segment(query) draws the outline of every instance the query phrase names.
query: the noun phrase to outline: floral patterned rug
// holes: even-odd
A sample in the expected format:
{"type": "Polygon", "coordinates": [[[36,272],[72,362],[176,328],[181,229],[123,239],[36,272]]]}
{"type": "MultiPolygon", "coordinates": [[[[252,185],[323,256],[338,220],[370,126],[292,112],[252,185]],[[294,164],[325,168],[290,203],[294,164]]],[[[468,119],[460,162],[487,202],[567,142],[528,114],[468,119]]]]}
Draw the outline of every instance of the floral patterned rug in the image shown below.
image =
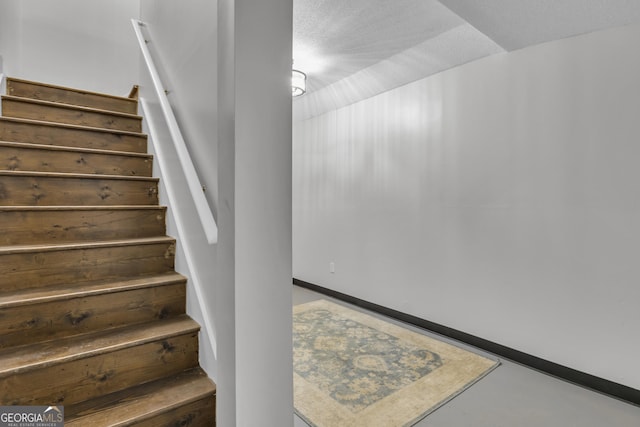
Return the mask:
{"type": "Polygon", "coordinates": [[[375,427],[411,426],[437,408],[470,386],[498,366],[498,362],[373,317],[324,300],[294,306],[294,401],[296,413],[313,427],[375,427]]]}

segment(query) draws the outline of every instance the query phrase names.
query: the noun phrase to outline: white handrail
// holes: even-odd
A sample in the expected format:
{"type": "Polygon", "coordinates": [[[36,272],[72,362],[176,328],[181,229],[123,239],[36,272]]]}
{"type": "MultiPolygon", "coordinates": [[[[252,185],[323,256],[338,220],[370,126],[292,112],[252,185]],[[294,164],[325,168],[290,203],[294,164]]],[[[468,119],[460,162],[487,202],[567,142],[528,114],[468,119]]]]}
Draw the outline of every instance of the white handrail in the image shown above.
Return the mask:
{"type": "MultiPolygon", "coordinates": [[[[0,58],[0,94],[4,94],[6,93],[5,86],[5,80],[6,76],[2,71],[2,65],[1,56],[0,58]]],[[[2,115],[2,106],[0,102],[0,115],[2,115]]]]}
{"type": "Polygon", "coordinates": [[[5,85],[4,87],[6,76],[2,71],[2,66],[1,57],[0,59],[0,93],[5,93],[5,85]]]}
{"type": "Polygon", "coordinates": [[[209,244],[216,243],[218,238],[218,229],[210,207],[203,192],[203,187],[198,177],[194,166],[187,149],[185,142],[170,104],[165,89],[163,85],[141,31],[140,27],[146,25],[141,21],[132,18],[132,23],[146,64],[160,103],[168,128],[173,140],[177,154],[184,172],[198,215],[209,244]]]}
{"type": "Polygon", "coordinates": [[[3,58],[1,54],[0,57],[0,87],[1,89],[2,85],[4,82],[5,77],[3,65],[3,58]]]}
{"type": "Polygon", "coordinates": [[[0,55],[0,90],[3,94],[4,92],[4,86],[3,86],[5,81],[6,75],[4,74],[3,59],[2,55],[0,55]]]}
{"type": "MultiPolygon", "coordinates": [[[[183,248],[188,270],[190,271],[190,275],[204,323],[204,329],[210,342],[214,355],[217,360],[217,346],[214,333],[214,329],[211,323],[211,317],[203,296],[201,281],[193,262],[194,257],[191,247],[186,238],[187,235],[184,229],[184,221],[181,215],[180,209],[172,209],[172,211],[178,231],[178,234],[184,238],[183,248]]],[[[141,98],[140,103],[149,131],[150,137],[156,156],[161,173],[168,170],[168,166],[166,162],[166,156],[162,152],[161,144],[157,143],[158,139],[156,127],[151,114],[148,114],[150,110],[145,100],[141,98]]],[[[171,180],[166,179],[162,181],[166,189],[168,197],[172,201],[177,200],[177,193],[171,180]]]]}

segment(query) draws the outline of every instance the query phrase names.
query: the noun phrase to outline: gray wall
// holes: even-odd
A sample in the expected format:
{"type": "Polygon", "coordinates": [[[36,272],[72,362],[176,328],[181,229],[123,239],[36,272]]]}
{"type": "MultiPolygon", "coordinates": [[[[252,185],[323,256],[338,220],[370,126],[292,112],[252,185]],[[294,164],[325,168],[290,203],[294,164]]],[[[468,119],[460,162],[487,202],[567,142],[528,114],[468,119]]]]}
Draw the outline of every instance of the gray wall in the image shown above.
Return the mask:
{"type": "Polygon", "coordinates": [[[1,0],[0,5],[0,53],[4,58],[5,71],[9,76],[125,96],[128,94],[138,75],[138,50],[129,20],[139,15],[139,0],[1,0]]]}
{"type": "Polygon", "coordinates": [[[640,56],[637,52],[639,25],[566,39],[476,61],[294,125],[294,277],[470,333],[531,354],[639,389],[640,373],[636,367],[640,341],[635,339],[640,322],[639,298],[640,206],[638,195],[640,147],[640,56]],[[335,263],[335,273],[328,272],[330,262],[335,263]]]}

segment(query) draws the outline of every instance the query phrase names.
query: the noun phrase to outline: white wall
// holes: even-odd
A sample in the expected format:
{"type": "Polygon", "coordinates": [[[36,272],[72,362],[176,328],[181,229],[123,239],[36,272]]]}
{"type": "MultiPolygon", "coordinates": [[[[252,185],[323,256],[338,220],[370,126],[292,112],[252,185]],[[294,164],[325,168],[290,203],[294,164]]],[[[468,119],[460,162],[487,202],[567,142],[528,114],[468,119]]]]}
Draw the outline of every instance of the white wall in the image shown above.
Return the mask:
{"type": "MultiPolygon", "coordinates": [[[[168,0],[142,0],[140,10],[140,19],[146,23],[142,31],[164,85],[169,92],[169,99],[201,182],[206,188],[205,196],[215,213],[218,180],[217,167],[217,87],[216,83],[217,67],[216,57],[217,51],[216,31],[217,3],[203,0],[177,2],[168,0]]],[[[152,119],[158,128],[154,145],[158,144],[166,156],[167,170],[160,170],[158,164],[154,164],[154,174],[161,174],[161,203],[169,206],[167,225],[168,234],[178,238],[176,258],[176,270],[189,278],[187,289],[187,313],[206,328],[205,318],[196,295],[194,279],[198,278],[202,286],[204,305],[208,307],[212,327],[213,343],[208,338],[209,331],[200,334],[200,364],[220,386],[220,376],[226,373],[220,370],[220,358],[218,348],[223,349],[234,344],[223,341],[225,334],[219,330],[219,320],[214,310],[216,299],[217,246],[209,244],[204,233],[184,175],[155,93],[146,64],[140,62],[140,95],[151,108],[146,119],[147,125],[152,119]],[[171,205],[165,191],[167,185],[172,185],[176,190],[177,202],[171,205]],[[185,246],[190,245],[192,260],[196,270],[190,270],[186,259],[185,246]],[[178,214],[183,218],[183,235],[179,234],[175,218],[178,214]]],[[[220,393],[223,402],[226,394],[220,393]]],[[[129,22],[129,31],[134,32],[129,22]]]]}
{"type": "MultiPolygon", "coordinates": [[[[169,91],[169,100],[173,107],[199,174],[206,185],[206,194],[209,202],[216,211],[217,189],[217,169],[213,166],[217,160],[217,106],[214,101],[217,97],[217,38],[217,7],[216,2],[201,0],[176,1],[172,0],[141,0],[141,19],[148,24],[144,31],[150,35],[151,43],[147,45],[152,52],[159,68],[159,72],[169,91]]],[[[148,70],[142,65],[141,73],[146,78],[148,70]]],[[[128,32],[133,31],[129,23],[128,32]]]]}
{"type": "Polygon", "coordinates": [[[126,96],[138,77],[138,52],[134,36],[130,28],[129,19],[139,17],[139,0],[3,0],[0,4],[0,53],[4,58],[5,68],[11,76],[15,77],[126,96]]]}
{"type": "Polygon", "coordinates": [[[0,54],[3,58],[3,72],[7,75],[12,75],[13,70],[12,66],[15,68],[20,61],[20,43],[16,43],[16,35],[20,34],[20,28],[21,2],[14,0],[0,0],[0,54]]]}
{"type": "MultiPolygon", "coordinates": [[[[205,279],[206,302],[212,312],[217,351],[211,372],[217,384],[217,426],[284,426],[292,424],[291,253],[291,120],[290,75],[292,0],[281,0],[257,3],[251,0],[190,1],[142,0],[141,15],[150,40],[149,46],[170,92],[169,97],[200,177],[207,188],[207,198],[216,211],[219,228],[219,243],[208,248],[202,235],[198,236],[199,225],[195,219],[187,225],[187,240],[196,248],[199,270],[205,279]]],[[[141,72],[141,96],[153,98],[146,71],[141,72]]],[[[192,211],[187,194],[177,208],[192,211]]],[[[179,252],[176,267],[184,272],[184,261],[179,252]]],[[[170,178],[178,185],[184,185],[182,176],[170,178]]],[[[201,360],[206,367],[210,360],[201,360]]]]}
{"type": "Polygon", "coordinates": [[[639,389],[640,372],[636,367],[640,344],[636,338],[640,322],[639,307],[640,200],[638,194],[640,147],[640,56],[637,48],[640,26],[632,26],[562,40],[476,61],[323,115],[294,124],[294,277],[470,333],[551,361],[639,389]],[[335,274],[329,273],[329,262],[335,262],[335,274]]]}

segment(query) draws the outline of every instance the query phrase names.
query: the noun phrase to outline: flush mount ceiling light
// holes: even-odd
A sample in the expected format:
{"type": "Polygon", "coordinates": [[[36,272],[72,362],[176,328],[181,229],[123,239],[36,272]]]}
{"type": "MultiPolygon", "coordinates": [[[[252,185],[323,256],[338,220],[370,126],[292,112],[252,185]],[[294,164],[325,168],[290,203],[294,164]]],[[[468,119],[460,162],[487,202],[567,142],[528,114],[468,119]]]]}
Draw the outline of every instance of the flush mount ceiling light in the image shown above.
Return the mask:
{"type": "Polygon", "coordinates": [[[306,91],[306,78],[307,78],[306,74],[300,71],[294,69],[292,72],[292,96],[295,97],[303,95],[306,91]]]}

